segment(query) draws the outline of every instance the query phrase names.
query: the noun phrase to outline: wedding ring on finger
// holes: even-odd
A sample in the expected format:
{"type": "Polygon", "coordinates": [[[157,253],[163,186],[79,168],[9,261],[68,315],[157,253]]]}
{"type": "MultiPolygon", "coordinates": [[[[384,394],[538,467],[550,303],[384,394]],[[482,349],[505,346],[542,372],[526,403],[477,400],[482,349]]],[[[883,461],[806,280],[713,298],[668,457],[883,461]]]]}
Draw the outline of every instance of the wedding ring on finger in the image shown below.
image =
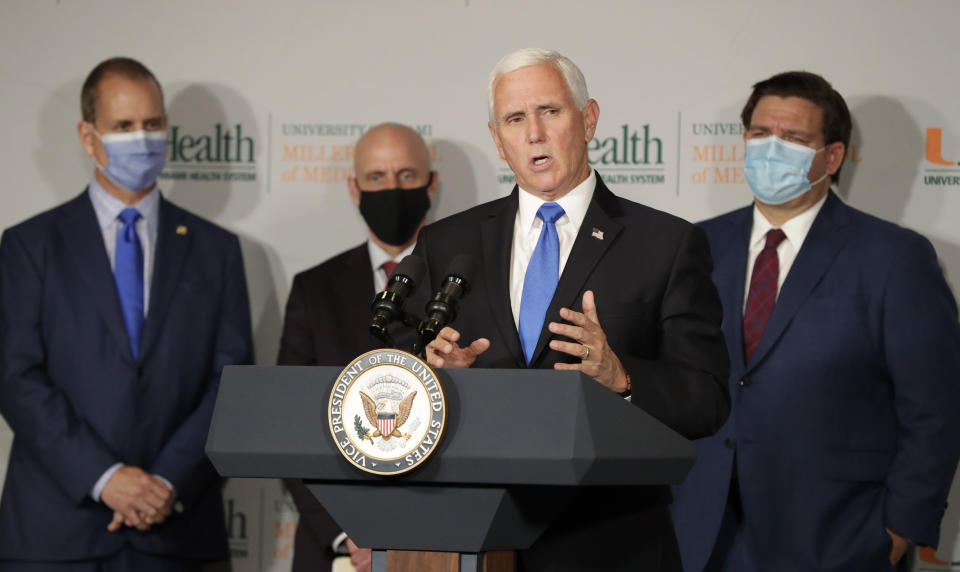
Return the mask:
{"type": "Polygon", "coordinates": [[[585,354],[582,360],[585,361],[589,358],[590,354],[590,350],[589,346],[584,345],[583,347],[585,348],[585,354]]]}

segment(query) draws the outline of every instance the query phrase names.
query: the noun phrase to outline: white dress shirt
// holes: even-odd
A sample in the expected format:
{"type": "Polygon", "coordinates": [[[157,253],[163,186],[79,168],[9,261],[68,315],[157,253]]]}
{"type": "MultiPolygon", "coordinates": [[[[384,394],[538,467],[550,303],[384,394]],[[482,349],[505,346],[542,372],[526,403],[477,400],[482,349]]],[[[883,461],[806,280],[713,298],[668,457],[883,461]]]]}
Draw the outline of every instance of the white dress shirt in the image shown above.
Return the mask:
{"type": "MultiPolygon", "coordinates": [[[[519,201],[515,222],[511,253],[510,276],[510,298],[515,324],[518,328],[521,301],[526,270],[540,236],[544,221],[537,216],[538,209],[546,202],[520,188],[519,201]]],[[[558,278],[562,274],[590,203],[596,186],[596,172],[591,170],[590,175],[581,183],[555,202],[563,208],[565,214],[558,219],[555,224],[559,240],[559,267],[558,278]]]]}
{"type": "MultiPolygon", "coordinates": [[[[786,237],[777,247],[777,253],[779,261],[779,272],[777,286],[777,296],[816,217],[826,200],[826,194],[822,199],[808,209],[790,219],[780,227],[786,237]]],[[[765,246],[767,232],[775,227],[771,224],[755,205],[753,211],[753,221],[748,253],[744,299],[742,312],[746,312],[746,305],[749,292],[751,277],[756,258],[765,246]]]]}

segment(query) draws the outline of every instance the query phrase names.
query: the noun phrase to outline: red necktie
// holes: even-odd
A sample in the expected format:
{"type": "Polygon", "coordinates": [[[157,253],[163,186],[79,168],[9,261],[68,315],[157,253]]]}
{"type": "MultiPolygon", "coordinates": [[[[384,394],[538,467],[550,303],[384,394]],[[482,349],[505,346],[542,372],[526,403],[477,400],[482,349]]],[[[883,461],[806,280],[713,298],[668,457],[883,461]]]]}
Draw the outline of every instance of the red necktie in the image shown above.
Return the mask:
{"type": "Polygon", "coordinates": [[[743,335],[746,361],[749,362],[759,342],[772,313],[776,301],[779,272],[779,263],[777,248],[785,237],[784,231],[777,229],[771,229],[766,235],[766,242],[764,247],[757,257],[753,268],[745,312],[743,320],[743,335]]]}
{"type": "Polygon", "coordinates": [[[380,267],[385,271],[387,278],[388,282],[398,265],[398,263],[391,260],[383,263],[380,267]]]}

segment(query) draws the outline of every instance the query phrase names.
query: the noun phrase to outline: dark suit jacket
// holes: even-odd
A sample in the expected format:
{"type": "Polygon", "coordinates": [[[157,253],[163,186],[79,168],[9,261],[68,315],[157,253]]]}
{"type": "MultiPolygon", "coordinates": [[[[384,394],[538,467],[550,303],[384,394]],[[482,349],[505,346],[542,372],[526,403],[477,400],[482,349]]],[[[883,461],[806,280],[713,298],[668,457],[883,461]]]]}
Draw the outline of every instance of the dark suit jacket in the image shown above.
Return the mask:
{"type": "MultiPolygon", "coordinates": [[[[295,276],[287,304],[278,361],[278,365],[303,365],[342,366],[357,356],[381,346],[380,341],[367,331],[371,318],[370,306],[374,296],[373,273],[367,245],[363,243],[295,276]]],[[[293,572],[329,570],[334,556],[329,545],[342,530],[307,489],[301,480],[289,478],[286,482],[301,515],[295,540],[293,572]]]]}
{"type": "Polygon", "coordinates": [[[890,541],[885,526],[924,545],[936,545],[947,495],[960,453],[960,373],[960,336],[956,306],[929,242],[919,235],[846,206],[831,192],[815,220],[785,280],[768,325],[750,364],[743,363],[742,314],[753,206],[704,222],[716,263],[714,276],[725,306],[724,327],[732,364],[730,383],[734,411],[718,435],[697,442],[699,460],[675,495],[674,516],[686,568],[700,571],[714,547],[735,461],[745,516],[746,537],[758,570],[799,571],[871,571],[889,568],[890,541]]]}
{"type": "Polygon", "coordinates": [[[0,509],[0,558],[35,560],[87,559],[117,552],[126,543],[147,553],[202,559],[227,558],[227,548],[220,480],[203,451],[222,366],[252,361],[249,308],[238,238],[162,199],[160,203],[159,226],[150,302],[138,360],[132,358],[112,271],[89,195],[85,194],[7,230],[0,241],[0,411],[15,433],[0,509]],[[104,471],[117,461],[137,466],[170,480],[184,509],[145,534],[128,528],[114,534],[105,530],[113,511],[88,497],[92,487],[104,471]]]}
{"type": "MultiPolygon", "coordinates": [[[[690,439],[710,435],[725,421],[729,405],[724,381],[728,373],[727,356],[720,329],[721,309],[717,292],[710,279],[712,264],[703,231],[680,219],[612,195],[598,175],[595,192],[547,312],[546,321],[562,321],[558,310],[564,306],[580,311],[583,291],[594,290],[600,321],[612,347],[632,378],[633,403],[690,439]]],[[[511,310],[509,291],[509,267],[519,190],[515,188],[512,194],[429,225],[421,231],[415,253],[423,257],[428,267],[429,285],[418,290],[419,298],[438,285],[448,264],[460,252],[473,255],[479,270],[471,292],[461,303],[454,327],[460,331],[465,344],[483,336],[491,339],[491,347],[477,359],[474,368],[527,368],[511,310]]],[[[663,486],[628,492],[610,489],[590,490],[573,503],[565,517],[520,558],[523,566],[531,570],[565,569],[580,570],[595,564],[608,569],[658,569],[652,562],[678,560],[666,505],[670,496],[663,486]]],[[[552,337],[545,325],[530,367],[551,368],[555,362],[575,359],[550,349],[547,344],[552,337]]]]}

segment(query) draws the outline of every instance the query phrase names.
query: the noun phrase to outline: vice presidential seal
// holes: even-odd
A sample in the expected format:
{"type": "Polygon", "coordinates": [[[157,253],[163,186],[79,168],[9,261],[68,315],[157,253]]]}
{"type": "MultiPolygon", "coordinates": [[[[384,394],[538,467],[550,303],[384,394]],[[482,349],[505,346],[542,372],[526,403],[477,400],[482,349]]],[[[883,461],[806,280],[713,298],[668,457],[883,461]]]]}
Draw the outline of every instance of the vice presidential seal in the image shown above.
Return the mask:
{"type": "Polygon", "coordinates": [[[435,372],[424,361],[409,353],[397,350],[385,349],[368,352],[358,357],[339,374],[329,397],[328,416],[332,436],[340,452],[355,466],[365,471],[382,475],[400,474],[414,469],[431,456],[445,431],[446,403],[445,395],[435,372]]]}

